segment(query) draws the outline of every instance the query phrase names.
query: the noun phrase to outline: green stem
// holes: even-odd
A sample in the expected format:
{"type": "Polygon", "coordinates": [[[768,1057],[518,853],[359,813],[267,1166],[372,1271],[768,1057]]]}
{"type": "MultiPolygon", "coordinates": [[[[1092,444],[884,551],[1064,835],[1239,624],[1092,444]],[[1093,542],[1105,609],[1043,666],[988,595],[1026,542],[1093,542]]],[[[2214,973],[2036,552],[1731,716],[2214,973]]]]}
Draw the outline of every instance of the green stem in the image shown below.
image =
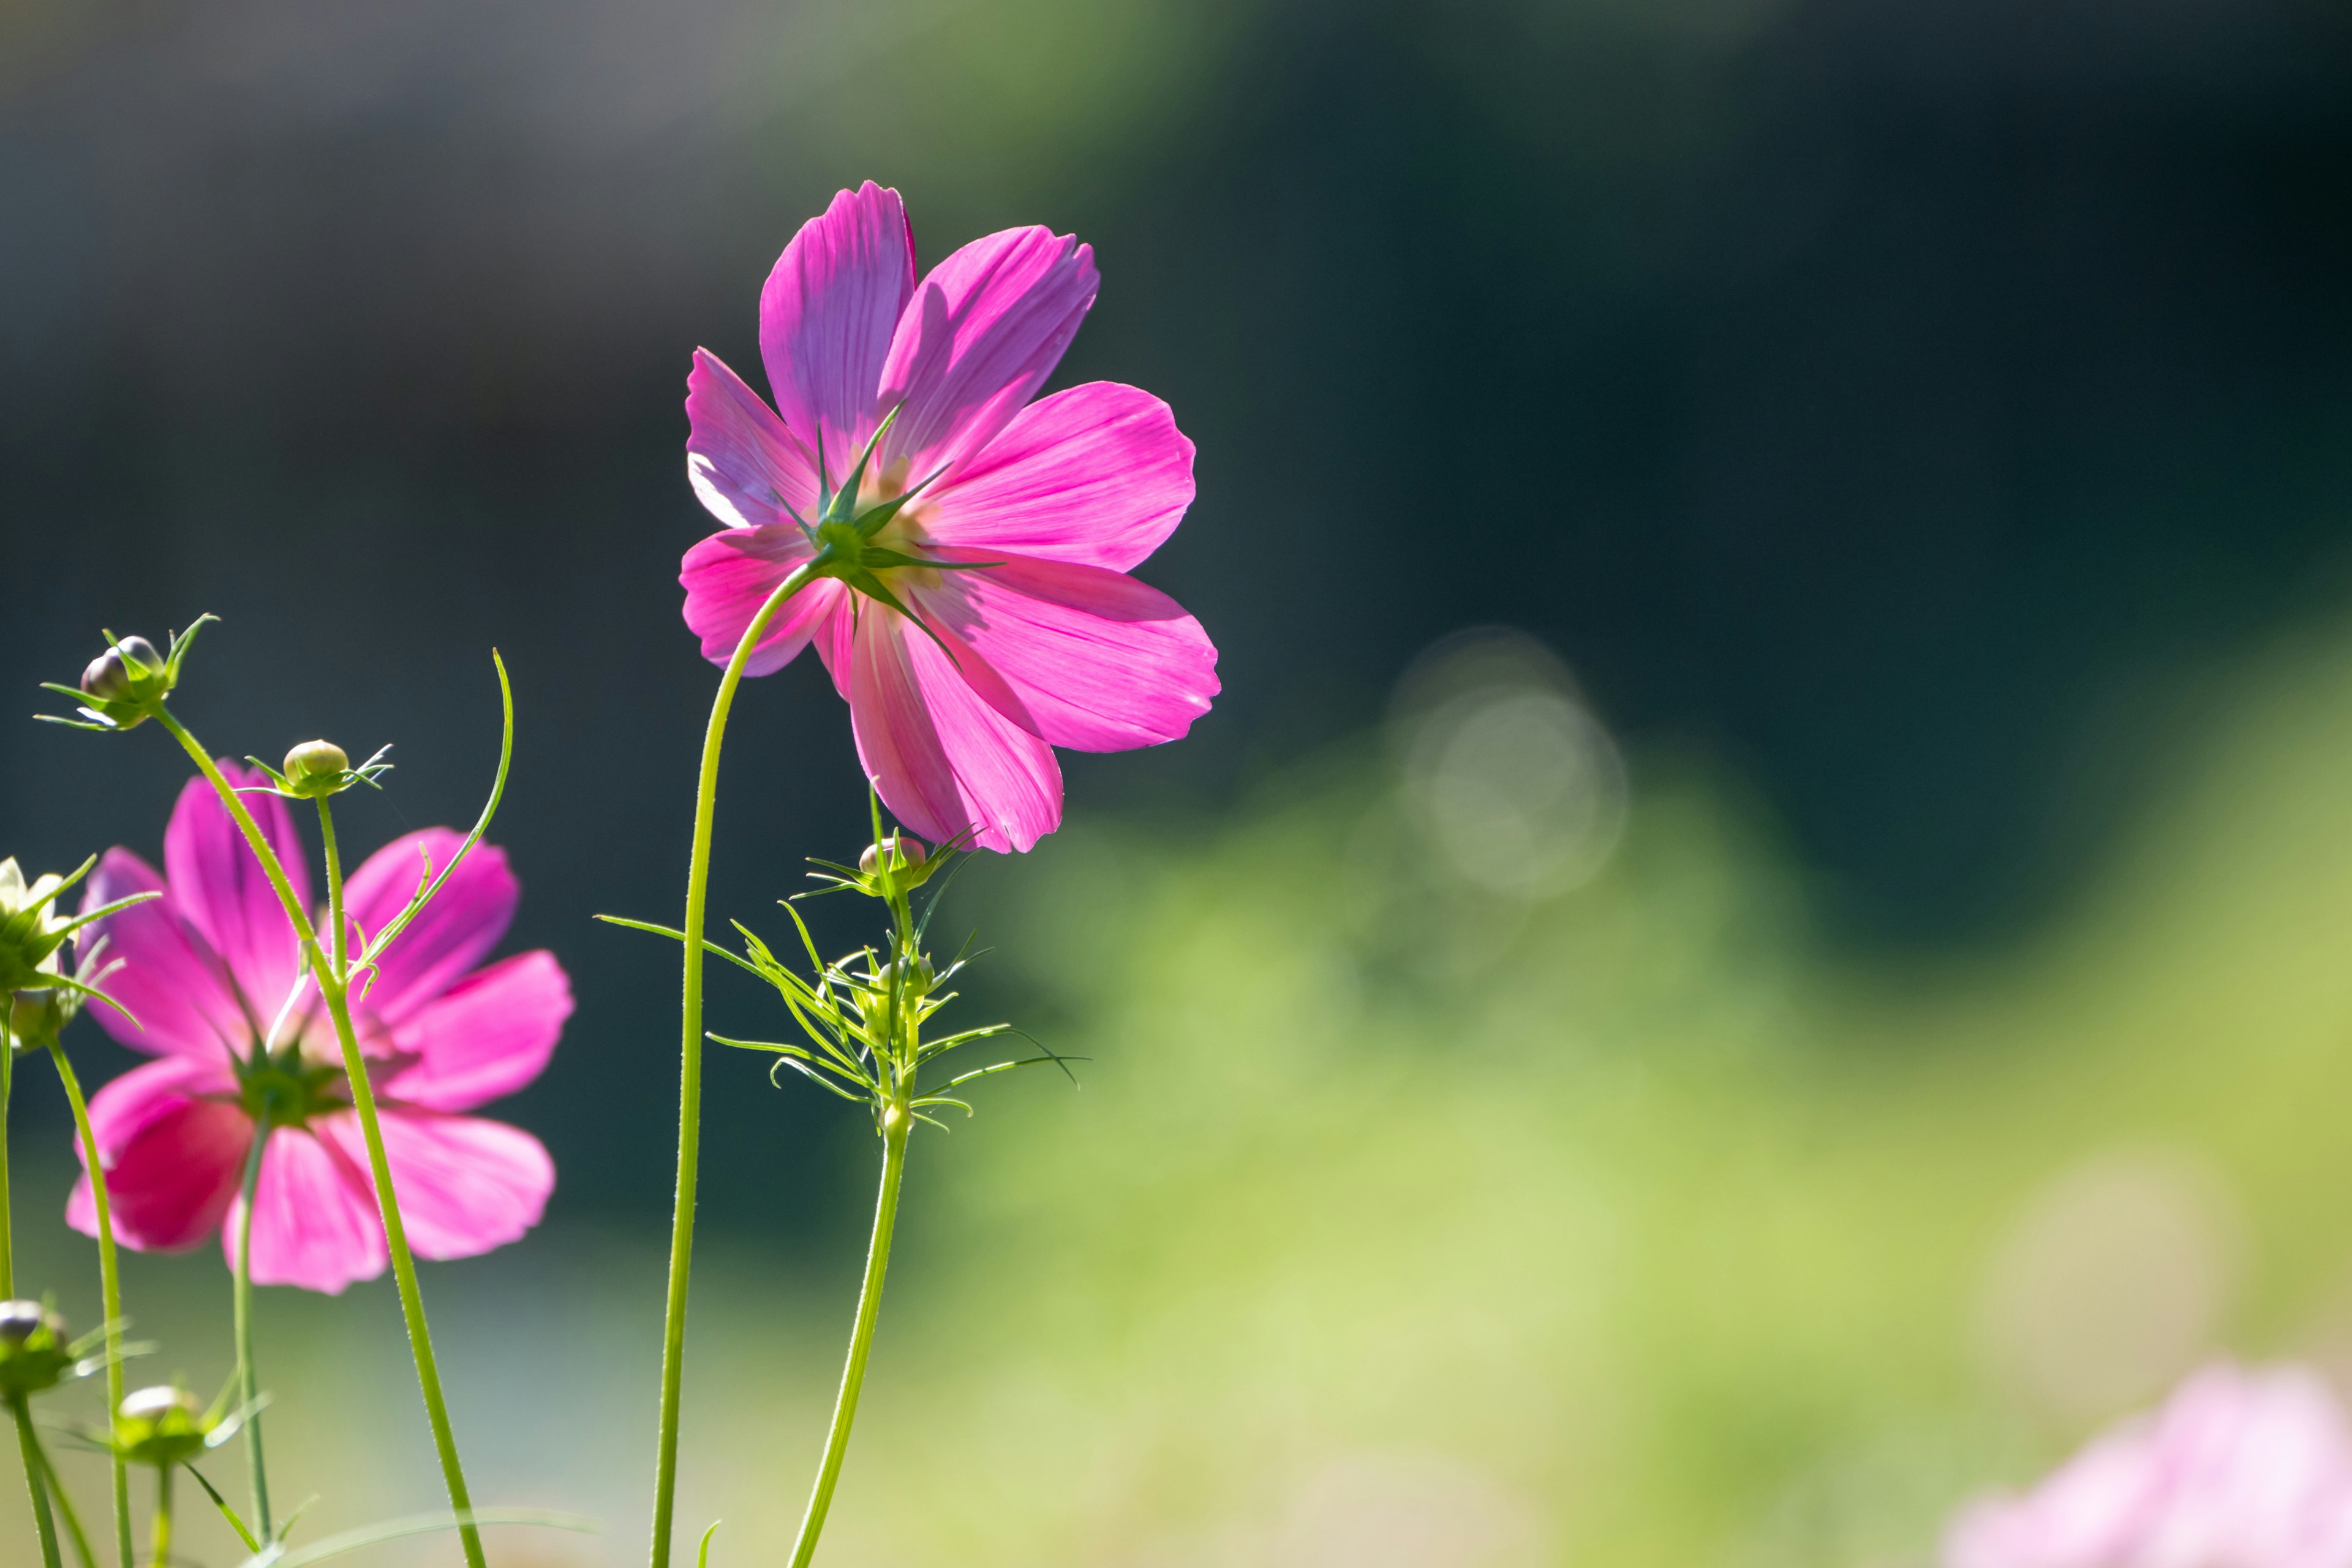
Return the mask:
{"type": "Polygon", "coordinates": [[[173,1473],[170,1465],[157,1466],[157,1500],[153,1522],[153,1538],[152,1561],[153,1568],[165,1568],[170,1559],[173,1506],[173,1473]]]}
{"type": "MultiPolygon", "coordinates": [[[[99,1145],[78,1078],[58,1039],[51,1037],[47,1048],[68,1098],[85,1153],[98,1227],[105,1335],[109,1419],[123,1399],[123,1374],[121,1347],[122,1319],[118,1256],[111,1219],[108,1184],[99,1145]]],[[[132,1568],[133,1552],[126,1465],[119,1455],[112,1458],[112,1500],[118,1553],[123,1568],[132,1568]]]]}
{"type": "MultiPolygon", "coordinates": [[[[274,850],[237,794],[200,743],[159,703],[153,712],[214,787],[256,856],[297,931],[335,1028],[366,1145],[411,1348],[452,1508],[462,1521],[461,1536],[468,1568],[487,1568],[478,1529],[470,1522],[470,1500],[440,1384],[413,1260],[404,1235],[364,1059],[360,1053],[340,968],[331,973],[309,915],[294,894],[274,850]]],[[[331,820],[323,796],[319,802],[326,838],[331,924],[339,954],[343,942],[341,875],[331,820]]]]}
{"type": "Polygon", "coordinates": [[[368,1072],[351,1018],[343,973],[346,936],[341,863],[328,798],[317,798],[324,847],[333,957],[331,971],[320,963],[315,936],[311,940],[313,962],[341,1046],[346,1076],[363,1135],[413,1355],[451,1505],[459,1521],[461,1541],[468,1568],[486,1568],[486,1559],[438,1374],[421,1293],[400,1210],[368,1072]]]}
{"type": "Polygon", "coordinates": [[[55,1522],[49,1505],[48,1489],[43,1476],[46,1468],[26,1398],[17,1395],[8,1401],[16,1422],[44,1568],[63,1568],[55,1522]]]}
{"type": "Polygon", "coordinates": [[[893,1105],[885,1110],[884,1162],[876,1217],[852,1338],[824,1453],[791,1563],[793,1568],[807,1568],[815,1552],[845,1457],[878,1314],[913,1117],[901,1105],[893,1105]]]}
{"type": "Polygon", "coordinates": [[[263,1541],[271,1539],[273,1532],[258,1404],[258,1374],[253,1349],[251,1263],[253,1213],[264,1150],[274,1129],[266,1123],[257,1128],[242,1184],[242,1199],[234,1286],[234,1321],[241,1397],[247,1411],[244,1435],[257,1526],[263,1541]]]}
{"type": "Polygon", "coordinates": [[[703,999],[703,941],[719,764],[731,704],[751,651],[785,603],[815,577],[817,560],[799,567],[772,592],[745,630],[723,674],[706,728],[698,776],[684,921],[678,1155],[666,1309],[657,1443],[656,1479],[650,1556],[652,1568],[668,1568],[672,1527],[686,1315],[698,1169],[703,999]]]}

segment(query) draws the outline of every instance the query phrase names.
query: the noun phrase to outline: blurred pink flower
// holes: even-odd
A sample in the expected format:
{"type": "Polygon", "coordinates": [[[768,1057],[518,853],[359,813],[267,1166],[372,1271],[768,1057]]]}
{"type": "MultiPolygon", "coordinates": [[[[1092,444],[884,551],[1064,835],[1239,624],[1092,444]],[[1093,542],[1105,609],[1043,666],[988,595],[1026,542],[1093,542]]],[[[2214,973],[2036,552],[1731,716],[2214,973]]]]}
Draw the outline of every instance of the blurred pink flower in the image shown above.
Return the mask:
{"type": "Polygon", "coordinates": [[[898,410],[863,486],[868,503],[930,483],[874,538],[877,545],[923,560],[998,563],[961,572],[900,565],[877,573],[922,626],[834,578],[814,582],[778,615],[746,666],[751,675],[776,671],[813,641],[846,702],[863,768],[898,819],[936,843],[967,833],[982,847],[1024,850],[1060,821],[1062,779],[1051,748],[1118,751],[1181,738],[1218,691],[1214,649],[1198,623],[1169,597],[1125,574],[1171,534],[1193,498],[1192,449],[1164,403],[1132,386],[1092,382],[1029,402],[1070,343],[1098,288],[1090,247],[1039,226],[1002,231],[962,247],[917,283],[910,231],[899,195],[867,183],[804,226],[782,253],[761,294],[759,341],[776,408],[772,410],[711,353],[698,350],[688,396],[689,474],[698,497],[729,528],[692,547],[682,561],[686,619],[709,658],[724,665],[767,595],[816,549],[790,514],[814,521],[820,467],[839,485],[887,414],[898,410]]]}
{"type": "MultiPolygon", "coordinates": [[[[219,1229],[233,1265],[242,1178],[265,1089],[299,1109],[299,1121],[272,1131],[258,1178],[252,1237],[253,1279],[333,1293],[385,1268],[388,1248],[332,1026],[311,984],[287,1008],[300,971],[299,940],[254,855],[208,784],[196,778],[184,788],[164,837],[164,877],[125,848],[109,849],[89,883],[92,904],[152,889],[166,894],[88,928],[121,963],[105,986],[145,1028],[101,1003],[90,1009],[119,1043],[162,1058],[108,1083],[89,1107],[121,1243],[141,1249],[184,1250],[219,1229]],[[257,1056],[256,1044],[274,1026],[274,1056],[257,1056]]],[[[472,1256],[518,1239],[539,1220],[555,1179],[551,1159],[536,1138],[507,1124],[459,1114],[527,1085],[544,1068],[572,1004],[566,974],[549,952],[530,952],[477,969],[509,923],[520,889],[500,850],[478,845],[352,994],[353,1020],[369,1062],[403,1217],[414,1251],[431,1259],[472,1256]]],[[[347,880],[346,914],[360,932],[373,932],[405,907],[426,860],[445,865],[463,837],[437,827],[404,836],[373,855],[347,880]]],[[[299,843],[282,799],[257,792],[244,796],[306,903],[310,886],[299,843]]],[[[94,1207],[86,1173],[68,1199],[68,1222],[94,1235],[94,1207]]],[[[238,786],[264,781],[225,761],[222,771],[238,786]]]]}
{"type": "Polygon", "coordinates": [[[2124,1424],[2094,1442],[2030,1493],[1980,1499],[1959,1512],[1946,1536],[1945,1568],[2344,1568],[2352,1563],[2352,1428],[2328,1384],[2311,1369],[2291,1366],[2249,1371],[2221,1363],[2186,1380],[2160,1411],[2124,1424]]]}

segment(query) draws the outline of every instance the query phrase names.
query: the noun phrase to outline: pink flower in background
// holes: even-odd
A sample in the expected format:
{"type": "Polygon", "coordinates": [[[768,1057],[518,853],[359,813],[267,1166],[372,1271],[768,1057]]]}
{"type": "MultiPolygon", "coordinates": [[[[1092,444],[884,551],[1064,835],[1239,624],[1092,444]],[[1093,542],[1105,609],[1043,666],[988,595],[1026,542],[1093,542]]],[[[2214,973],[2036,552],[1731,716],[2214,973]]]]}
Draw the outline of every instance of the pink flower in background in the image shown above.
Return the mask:
{"type": "MultiPolygon", "coordinates": [[[[219,1228],[233,1265],[242,1176],[266,1092],[282,1108],[263,1155],[253,1223],[253,1279],[333,1293],[383,1270],[388,1250],[333,1029],[312,985],[287,1010],[299,971],[299,940],[253,854],[213,790],[199,778],[184,787],[164,836],[164,876],[122,847],[110,849],[89,882],[90,904],[158,888],[166,894],[88,928],[121,963],[105,984],[144,1028],[101,1003],[90,1010],[121,1044],[161,1058],[109,1083],[90,1103],[120,1241],[144,1251],[190,1248],[219,1228]],[[277,1025],[268,1055],[254,1047],[277,1025]]],[[[567,976],[550,952],[534,951],[477,968],[509,924],[520,889],[500,850],[478,845],[353,994],[353,1020],[369,1063],[403,1217],[414,1251],[430,1259],[469,1257],[518,1239],[539,1220],[553,1184],[553,1166],[538,1139],[500,1122],[458,1114],[522,1088],[544,1068],[572,1005],[567,976]]],[[[376,852],[348,879],[345,910],[358,931],[372,933],[398,914],[416,888],[425,857],[444,866],[463,837],[436,827],[408,835],[376,852]]],[[[309,900],[306,864],[284,802],[268,794],[245,795],[301,899],[309,900]]],[[[96,1215],[86,1174],[69,1198],[68,1222],[94,1235],[96,1215]]],[[[231,784],[259,784],[262,778],[224,762],[231,784]]]]}
{"type": "Polygon", "coordinates": [[[796,521],[814,521],[821,469],[839,485],[887,415],[898,410],[863,487],[868,503],[921,489],[874,538],[875,545],[919,560],[989,564],[956,571],[900,564],[875,574],[921,625],[831,577],[804,588],[775,619],[746,666],[751,675],[776,671],[813,641],[850,709],[860,761],[881,797],[904,825],[938,843],[966,834],[988,848],[1024,850],[1060,821],[1061,779],[1052,747],[1113,752],[1181,738],[1218,691],[1214,649],[1200,626],[1169,597],[1127,575],[1172,531],[1192,499],[1192,447],[1164,403],[1132,386],[1093,382],[1029,402],[1070,343],[1098,288],[1090,248],[1041,227],[1005,230],[963,246],[917,283],[910,232],[899,195],[870,184],[840,195],[786,247],[761,295],[759,335],[775,409],[705,350],[689,377],[689,475],[702,503],[730,526],[685,554],[686,619],[709,658],[724,665],[769,593],[817,549],[796,521]]]}
{"type": "Polygon", "coordinates": [[[2125,1424],[2093,1443],[2030,1493],[1981,1499],[1961,1511],[1946,1536],[1945,1568],[2346,1568],[2352,1563],[2352,1428],[2328,1384],[2314,1371],[2294,1366],[2246,1371],[2223,1363],[2187,1379],[2159,1412],[2125,1424]]]}

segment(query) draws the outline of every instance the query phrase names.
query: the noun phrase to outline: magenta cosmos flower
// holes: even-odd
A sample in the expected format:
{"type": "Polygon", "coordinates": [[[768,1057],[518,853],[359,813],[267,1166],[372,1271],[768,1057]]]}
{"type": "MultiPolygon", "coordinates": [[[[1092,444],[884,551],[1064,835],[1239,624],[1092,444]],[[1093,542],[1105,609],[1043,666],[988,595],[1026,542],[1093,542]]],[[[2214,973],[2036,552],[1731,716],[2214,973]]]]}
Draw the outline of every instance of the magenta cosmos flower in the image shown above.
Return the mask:
{"type": "Polygon", "coordinates": [[[2250,1371],[2217,1364],[2186,1380],[2159,1412],[2123,1425],[2097,1439],[2029,1493],[1980,1500],[1963,1510],[1948,1534],[1943,1555],[1947,1568],[2346,1568],[2352,1563],[2352,1431],[2332,1390],[2318,1373],[2297,1366],[2250,1371]]]}
{"type": "Polygon", "coordinates": [[[1126,574],[1170,535],[1192,499],[1192,448],[1164,403],[1133,386],[1094,382],[1030,402],[1072,340],[1099,286],[1089,247],[1034,226],[973,240],[917,282],[911,235],[899,195],[867,183],[803,226],[782,253],[761,294],[759,342],[776,406],[771,409],[715,356],[698,350],[689,382],[688,471],[698,497],[729,528],[689,549],[682,564],[686,619],[713,662],[727,663],[760,605],[788,574],[820,552],[822,488],[840,486],[890,416],[851,503],[862,509],[914,493],[863,545],[876,584],[906,613],[839,577],[821,577],[782,609],[746,664],[749,674],[771,674],[813,642],[848,706],[864,771],[899,822],[938,842],[965,835],[983,847],[1024,850],[1060,821],[1061,779],[1053,747],[1113,752],[1181,738],[1218,691],[1214,647],[1174,601],[1126,574]]]}
{"type": "MultiPolygon", "coordinates": [[[[93,902],[158,889],[165,895],[94,924],[119,967],[105,986],[139,1022],[100,1003],[90,1008],[118,1042],[161,1058],[108,1083],[89,1107],[121,1242],[143,1251],[187,1249],[219,1229],[233,1266],[244,1169],[265,1101],[277,1105],[258,1178],[252,1236],[252,1279],[332,1293],[383,1271],[389,1253],[331,1021],[309,982],[288,1009],[300,970],[299,941],[260,865],[208,784],[197,778],[184,786],[164,837],[164,876],[122,847],[108,850],[89,883],[93,902]]],[[[509,927],[520,889],[501,851],[485,843],[470,853],[353,994],[353,1020],[367,1058],[406,1233],[415,1253],[432,1259],[473,1256],[518,1239],[539,1220],[553,1184],[553,1165],[540,1141],[513,1126],[461,1114],[525,1086],[544,1068],[572,1005],[567,976],[550,952],[534,951],[477,968],[509,927]]],[[[446,866],[463,836],[435,827],[403,837],[369,858],[346,882],[346,912],[359,933],[373,933],[398,914],[415,889],[425,861],[446,866]]],[[[304,902],[310,897],[302,850],[283,801],[257,792],[244,796],[304,902]]],[[[86,1173],[69,1198],[68,1222],[95,1235],[94,1207],[86,1173]]],[[[226,761],[222,771],[240,787],[265,782],[226,761]]]]}

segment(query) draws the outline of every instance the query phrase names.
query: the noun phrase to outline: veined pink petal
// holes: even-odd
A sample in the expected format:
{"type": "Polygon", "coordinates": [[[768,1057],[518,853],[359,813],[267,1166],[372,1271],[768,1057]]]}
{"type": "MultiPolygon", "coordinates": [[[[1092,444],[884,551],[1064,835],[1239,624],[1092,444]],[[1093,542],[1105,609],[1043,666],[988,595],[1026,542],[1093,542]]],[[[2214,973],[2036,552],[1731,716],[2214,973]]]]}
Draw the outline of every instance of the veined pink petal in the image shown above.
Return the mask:
{"type": "MultiPolygon", "coordinates": [[[[761,606],[780,584],[814,552],[797,528],[789,522],[758,528],[728,530],[702,540],[685,552],[679,579],[687,593],[685,621],[701,640],[704,657],[724,667],[761,606]]],[[[798,656],[820,624],[841,604],[845,588],[829,577],[809,584],[781,609],[745,666],[747,675],[771,674],[798,656]]]]}
{"type": "MultiPolygon", "coordinates": [[[[350,1160],[324,1136],[348,1124],[352,1143],[359,1142],[355,1112],[347,1110],[311,1118],[310,1129],[278,1128],[270,1135],[257,1188],[252,1238],[252,1279],[257,1284],[295,1286],[328,1294],[340,1294],[351,1282],[376,1278],[388,1263],[388,1248],[364,1165],[350,1160]]],[[[242,1200],[233,1199],[223,1221],[224,1253],[234,1269],[242,1200]]]]}
{"type": "MultiPolygon", "coordinates": [[[[1012,688],[1020,706],[999,710],[1052,744],[1085,751],[1118,751],[1181,738],[1220,689],[1215,671],[1216,651],[1197,622],[1167,595],[1132,578],[1099,567],[1006,555],[986,569],[937,574],[937,584],[920,590],[916,608],[936,626],[950,629],[1012,688]]],[[[978,559],[979,552],[941,550],[941,558],[978,559]]]]}
{"type": "Polygon", "coordinates": [[[467,976],[446,994],[413,1012],[393,1034],[397,1049],[418,1056],[418,1062],[381,1085],[386,1098],[442,1111],[463,1111],[513,1092],[535,1079],[546,1065],[573,1005],[567,976],[551,953],[539,950],[512,957],[467,976]]]}
{"type": "Polygon", "coordinates": [[[880,408],[904,403],[882,449],[886,463],[908,458],[909,480],[919,480],[947,464],[974,456],[1008,425],[1058,363],[1096,296],[1099,281],[1089,247],[1040,226],[1003,231],[973,241],[949,257],[922,279],[898,323],[882,372],[880,408]]]}
{"type": "Polygon", "coordinates": [[[730,369],[707,350],[697,349],[686,405],[690,426],[688,463],[691,486],[708,510],[731,526],[751,527],[791,521],[784,506],[813,523],[816,508],[818,478],[814,454],[730,369]]]}
{"type": "MultiPolygon", "coordinates": [[[[425,1258],[448,1259],[476,1256],[519,1239],[539,1222],[554,1183],[553,1164],[537,1138],[506,1124],[480,1118],[441,1115],[387,1106],[379,1120],[404,1224],[414,1252],[425,1258]]],[[[364,1143],[355,1116],[313,1119],[321,1138],[331,1140],[362,1172],[366,1170],[364,1143]]]]}
{"type": "MultiPolygon", "coordinates": [[[[367,1010],[387,1024],[396,1025],[452,987],[496,945],[511,921],[520,889],[502,849],[484,842],[469,852],[427,904],[383,953],[363,994],[367,1010]]],[[[437,875],[455,857],[465,837],[445,826],[412,831],[374,852],[346,881],[345,911],[365,939],[372,939],[395,919],[429,874],[437,875]]]]}
{"type": "MultiPolygon", "coordinates": [[[[299,940],[262,867],[211,785],[200,776],[184,784],[164,836],[164,870],[170,885],[170,900],[226,963],[246,1001],[266,1026],[289,994],[299,972],[299,940]]],[[[307,864],[285,802],[275,795],[255,792],[239,796],[279,860],[297,901],[309,908],[307,864]]],[[[239,788],[266,784],[264,776],[224,758],[217,765],[229,784],[239,788]]]]}
{"type": "Polygon", "coordinates": [[[829,469],[838,479],[878,420],[881,372],[901,314],[915,287],[915,250],[899,194],[867,182],[857,190],[839,192],[824,214],[803,226],[781,256],[761,293],[759,342],[778,412],[813,447],[821,436],[829,469]]]}
{"type": "Polygon", "coordinates": [[[1061,778],[1051,747],[999,710],[1012,702],[999,691],[994,704],[975,693],[971,682],[997,683],[977,654],[961,648],[961,668],[895,612],[867,602],[855,618],[844,613],[830,626],[819,649],[851,709],[854,733],[862,764],[884,803],[905,826],[938,844],[971,832],[969,842],[992,849],[1025,851],[1061,818],[1061,778]]]}
{"type": "MultiPolygon", "coordinates": [[[[107,1177],[114,1231],[121,1244],[141,1250],[179,1250],[197,1245],[217,1226],[237,1190],[254,1125],[239,1106],[194,1096],[235,1094],[236,1081],[226,1070],[184,1058],[169,1058],[133,1069],[105,1085],[90,1100],[90,1118],[107,1177]]],[[[90,1236],[98,1233],[94,1198],[85,1173],[68,1198],[66,1218],[70,1226],[90,1236]]],[[[87,1168],[90,1157],[77,1137],[75,1150],[87,1168]]]]}
{"type": "MultiPolygon", "coordinates": [[[[249,1023],[217,958],[199,945],[169,897],[140,904],[97,922],[77,937],[78,952],[87,953],[99,937],[107,942],[102,962],[121,963],[101,982],[101,989],[120,1001],[130,1016],[104,1003],[91,1003],[91,1014],[117,1042],[148,1054],[178,1053],[217,1064],[248,1050],[257,1026],[249,1023]]],[[[108,849],[88,882],[83,909],[90,909],[135,893],[163,889],[163,879],[138,856],[120,847],[108,849]]]]}
{"type": "Polygon", "coordinates": [[[1134,386],[1093,382],[1056,393],[1024,407],[999,435],[919,503],[923,531],[939,544],[1072,562],[1125,573],[1147,558],[1173,531],[1193,499],[1193,444],[1178,430],[1168,405],[1134,386]]]}

